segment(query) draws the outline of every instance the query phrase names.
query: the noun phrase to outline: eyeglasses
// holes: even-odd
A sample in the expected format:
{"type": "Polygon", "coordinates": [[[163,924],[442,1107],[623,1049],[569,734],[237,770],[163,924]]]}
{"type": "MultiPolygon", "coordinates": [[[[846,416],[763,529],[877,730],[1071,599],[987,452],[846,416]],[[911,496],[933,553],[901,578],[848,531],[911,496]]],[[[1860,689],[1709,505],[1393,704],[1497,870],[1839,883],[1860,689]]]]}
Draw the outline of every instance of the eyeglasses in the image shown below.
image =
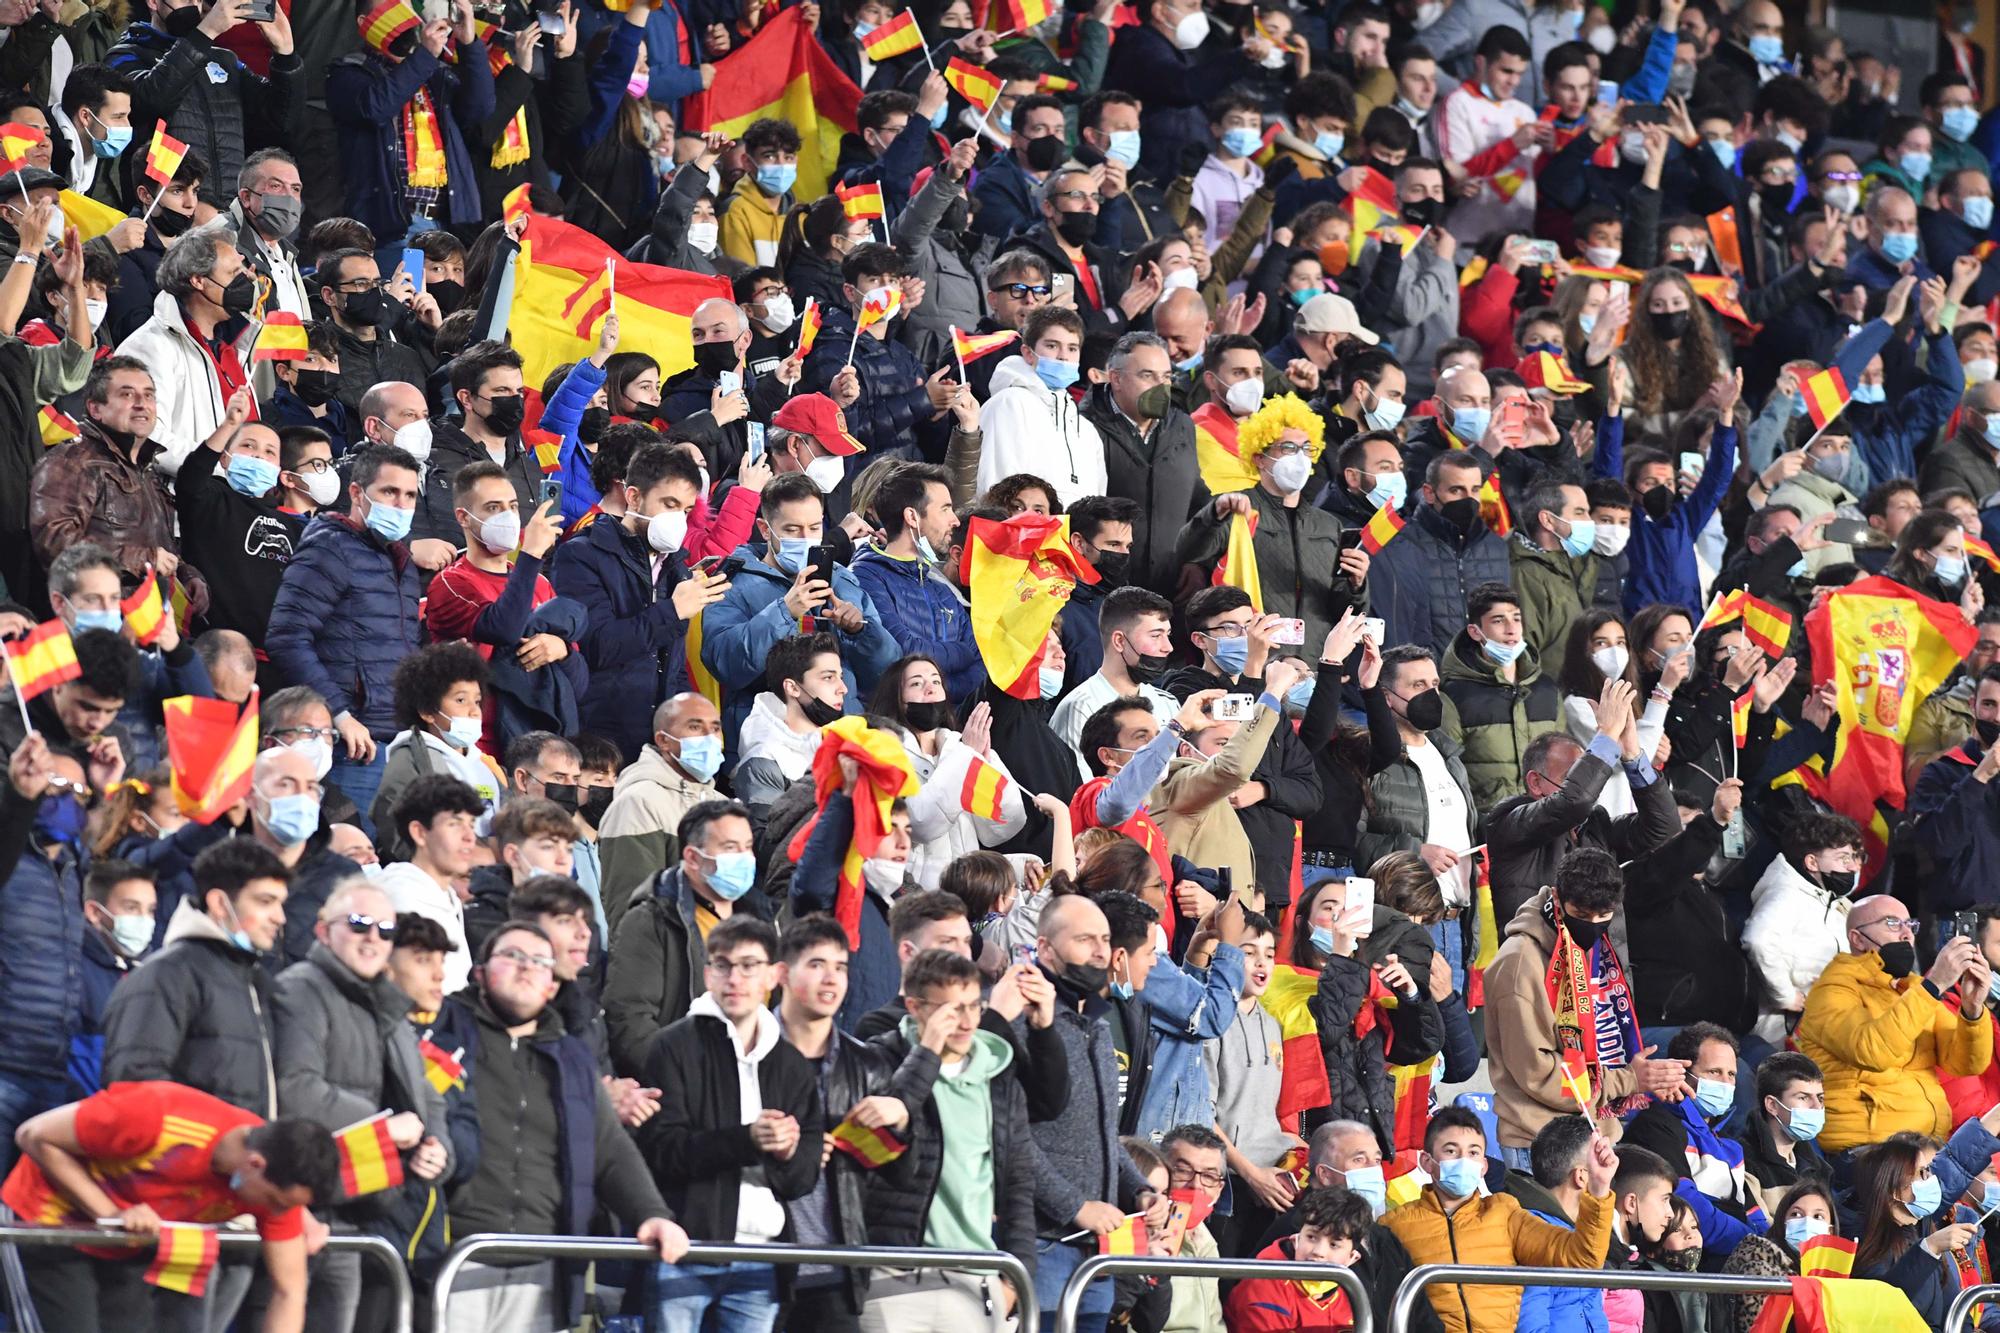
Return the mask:
{"type": "Polygon", "coordinates": [[[1002,285],[989,289],[990,294],[997,295],[1005,294],[1016,300],[1024,300],[1031,296],[1045,299],[1051,295],[1052,289],[1048,283],[1032,284],[1016,282],[1002,285]]]}
{"type": "Polygon", "coordinates": [[[1892,930],[1909,930],[1914,931],[1921,924],[1917,919],[1895,918],[1882,918],[1854,928],[1857,930],[1864,931],[1880,927],[1886,927],[1892,930]]]}
{"type": "Polygon", "coordinates": [[[47,779],[48,789],[54,793],[71,796],[79,802],[88,803],[91,795],[91,790],[87,782],[75,782],[57,774],[50,774],[47,779]]]}
{"type": "Polygon", "coordinates": [[[1080,201],[1089,203],[1093,207],[1101,205],[1103,196],[1093,191],[1077,190],[1059,191],[1051,197],[1055,200],[1080,201]]]}
{"type": "Polygon", "coordinates": [[[1169,1180],[1177,1187],[1192,1184],[1198,1184],[1209,1189],[1221,1189],[1226,1181],[1222,1172],[1198,1172],[1183,1166],[1169,1166],[1169,1180]]]}
{"type": "Polygon", "coordinates": [[[314,458],[301,461],[295,471],[302,475],[319,475],[331,472],[335,469],[331,459],[324,459],[314,458]]]}
{"type": "Polygon", "coordinates": [[[1240,638],[1246,635],[1249,627],[1246,625],[1225,623],[1204,627],[1199,631],[1208,635],[1213,638],[1228,639],[1240,638]]]}
{"type": "Polygon", "coordinates": [[[1281,458],[1290,457],[1309,450],[1309,445],[1302,443],[1286,441],[1278,441],[1266,447],[1264,452],[1274,457],[1281,458]]]}
{"type": "Polygon", "coordinates": [[[285,738],[281,742],[288,745],[296,741],[315,739],[322,741],[330,745],[338,739],[339,734],[335,728],[316,728],[301,726],[279,729],[267,733],[267,737],[271,739],[285,738]]]}
{"type": "Polygon", "coordinates": [[[1825,181],[1839,183],[1857,183],[1863,179],[1862,172],[1850,172],[1828,171],[1820,178],[1825,181]]]}
{"type": "Polygon", "coordinates": [[[705,963],[706,969],[721,976],[737,975],[752,976],[770,965],[768,959],[749,959],[733,961],[726,959],[708,959],[705,963]]]}
{"type": "Polygon", "coordinates": [[[1790,171],[1784,171],[1780,169],[1768,169],[1761,174],[1761,179],[1767,184],[1795,184],[1798,178],[1796,170],[1790,171]]]}
{"type": "Polygon", "coordinates": [[[508,960],[521,970],[554,973],[555,959],[549,955],[531,955],[518,948],[510,947],[496,950],[491,958],[508,960]]]}
{"type": "Polygon", "coordinates": [[[345,293],[356,294],[385,288],[388,284],[387,279],[378,278],[374,279],[357,278],[344,281],[336,285],[335,290],[345,293]]]}
{"type": "Polygon", "coordinates": [[[386,942],[393,941],[397,927],[395,917],[379,919],[363,914],[354,913],[347,916],[346,924],[354,933],[364,935],[372,928],[379,939],[386,942]]]}

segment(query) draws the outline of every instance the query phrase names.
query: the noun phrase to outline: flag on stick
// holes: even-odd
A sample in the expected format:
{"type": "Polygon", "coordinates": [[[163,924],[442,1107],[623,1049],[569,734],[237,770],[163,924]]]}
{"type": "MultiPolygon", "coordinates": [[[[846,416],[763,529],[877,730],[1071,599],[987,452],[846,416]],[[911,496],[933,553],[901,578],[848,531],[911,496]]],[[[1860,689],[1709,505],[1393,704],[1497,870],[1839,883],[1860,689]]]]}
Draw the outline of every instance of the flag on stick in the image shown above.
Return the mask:
{"type": "Polygon", "coordinates": [[[831,1132],[835,1147],[859,1164],[863,1169],[874,1170],[901,1157],[907,1149],[907,1143],[888,1127],[868,1127],[860,1125],[850,1116],[841,1121],[831,1132]]]}
{"type": "Polygon", "coordinates": [[[850,220],[873,220],[885,217],[885,206],[882,186],[877,183],[865,183],[852,186],[835,184],[835,193],[841,202],[845,216],[850,220]]]}
{"type": "Polygon", "coordinates": [[[800,317],[798,343],[794,356],[796,360],[802,361],[808,355],[823,323],[822,315],[815,298],[808,297],[804,310],[800,317]]]}
{"type": "Polygon", "coordinates": [[[272,310],[267,313],[265,320],[258,333],[252,351],[252,361],[304,360],[311,355],[306,332],[298,314],[282,310],[272,310]]]}
{"type": "Polygon", "coordinates": [[[1482,484],[1478,497],[1482,520],[1495,535],[1504,538],[1511,534],[1513,527],[1509,510],[1495,472],[1487,476],[1482,484]]]}
{"type": "Polygon", "coordinates": [[[162,704],[174,794],[179,809],[196,823],[208,825],[248,793],[259,737],[257,694],[255,689],[239,717],[236,705],[227,701],[186,695],[165,700],[162,704]]]}
{"type": "Polygon", "coordinates": [[[213,1227],[178,1222],[161,1221],[159,1228],[155,1258],[143,1277],[145,1283],[198,1298],[205,1294],[210,1276],[219,1258],[219,1238],[213,1227]]]}
{"type": "Polygon", "coordinates": [[[1361,546],[1371,557],[1379,553],[1404,527],[1406,520],[1398,514],[1393,504],[1385,503],[1362,529],[1361,546]]]}
{"type": "Polygon", "coordinates": [[[1745,634],[1755,646],[1773,659],[1784,656],[1788,648],[1793,619],[1790,613],[1768,602],[1748,594],[1746,589],[1742,609],[1745,634]]]}
{"type": "Polygon", "coordinates": [[[166,614],[157,579],[154,574],[152,566],[148,564],[139,585],[131,595],[121,601],[121,610],[127,627],[132,631],[135,641],[142,645],[150,645],[156,642],[164,626],[166,614]]]}
{"type": "Polygon", "coordinates": [[[912,11],[906,8],[899,15],[879,25],[861,39],[862,49],[871,62],[881,62],[922,46],[922,35],[912,11]]]}
{"type": "Polygon", "coordinates": [[[40,438],[44,446],[52,446],[80,437],[80,428],[73,419],[50,404],[42,407],[38,418],[40,438]]]}
{"type": "Polygon", "coordinates": [[[1816,432],[1823,431],[1841,412],[1851,399],[1851,390],[1838,366],[1832,366],[1808,378],[1801,387],[1805,400],[1807,412],[1813,422],[1816,432]]]}
{"type": "Polygon", "coordinates": [[[1127,1217],[1120,1226],[1098,1237],[1098,1253],[1105,1255],[1145,1255],[1148,1250],[1148,1235],[1143,1213],[1127,1217]]]}
{"type": "Polygon", "coordinates": [[[387,1128],[391,1112],[385,1110],[336,1132],[334,1136],[341,1163],[341,1180],[345,1198],[352,1199],[400,1186],[405,1178],[401,1156],[387,1128]]]}
{"type": "Polygon", "coordinates": [[[1211,586],[1232,586],[1240,588],[1249,596],[1252,608],[1262,614],[1261,579],[1254,546],[1257,516],[1254,511],[1247,515],[1239,513],[1231,515],[1225,552],[1212,573],[1211,586]]]}
{"type": "Polygon", "coordinates": [[[419,1040],[419,1050],[425,1062],[425,1078],[441,1096],[464,1083],[463,1048],[448,1054],[428,1038],[419,1040]]]}
{"type": "MultiPolygon", "coordinates": [[[[823,726],[812,768],[816,791],[816,811],[823,811],[830,797],[842,788],[841,758],[854,759],[859,771],[853,797],[854,832],[838,875],[834,914],[848,935],[851,947],[859,949],[863,893],[867,892],[862,869],[865,859],[878,854],[891,832],[891,808],[895,800],[915,795],[919,787],[908,756],[894,733],[869,727],[864,717],[849,715],[823,726]]],[[[816,813],[794,834],[787,853],[795,863],[803,852],[820,815],[816,813]]]]}
{"type": "Polygon", "coordinates": [[[1010,781],[998,768],[975,757],[968,766],[961,790],[961,807],[968,813],[980,818],[998,822],[1002,817],[1000,805],[1010,781]]]}
{"type": "Polygon", "coordinates": [[[25,719],[25,703],[54,686],[78,677],[80,672],[68,626],[58,618],[41,624],[24,637],[6,644],[8,670],[13,681],[16,698],[22,705],[25,719]]]}
{"type": "Polygon", "coordinates": [[[955,56],[949,60],[944,72],[946,81],[984,115],[988,113],[999,95],[1003,85],[1000,79],[980,66],[955,56]]]}
{"type": "Polygon", "coordinates": [[[962,367],[1008,347],[1018,339],[1019,333],[1013,330],[1002,330],[988,334],[966,334],[954,325],[951,329],[956,354],[962,367]]]}

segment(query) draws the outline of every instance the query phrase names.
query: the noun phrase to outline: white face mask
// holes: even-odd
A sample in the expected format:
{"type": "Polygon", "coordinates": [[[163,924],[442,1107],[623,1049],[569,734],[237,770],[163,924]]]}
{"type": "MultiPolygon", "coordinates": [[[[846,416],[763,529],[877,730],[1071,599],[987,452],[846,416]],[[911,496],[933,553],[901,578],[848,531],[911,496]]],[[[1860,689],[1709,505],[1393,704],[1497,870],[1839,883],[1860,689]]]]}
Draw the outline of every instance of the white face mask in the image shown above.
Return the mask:
{"type": "Polygon", "coordinates": [[[805,473],[820,489],[823,494],[829,494],[844,480],[844,464],[841,458],[833,455],[824,455],[813,460],[805,469],[805,473]]]}
{"type": "Polygon", "coordinates": [[[432,450],[432,432],[428,419],[419,419],[407,423],[395,432],[392,443],[407,452],[420,464],[426,462],[432,450]]]}
{"type": "Polygon", "coordinates": [[[479,529],[479,541],[495,554],[514,551],[520,545],[521,521],[519,515],[511,511],[503,511],[484,518],[479,529]]]}
{"type": "Polygon", "coordinates": [[[667,510],[653,516],[647,521],[647,541],[652,550],[664,554],[670,554],[680,550],[685,540],[688,518],[685,510],[667,510]]]}
{"type": "Polygon", "coordinates": [[[719,223],[714,221],[690,222],[685,236],[691,248],[703,255],[713,254],[719,238],[719,223]]]}
{"type": "Polygon", "coordinates": [[[769,298],[765,303],[765,314],[761,322],[772,334],[781,333],[791,326],[796,316],[791,296],[787,293],[780,293],[769,298]]]}
{"type": "Polygon", "coordinates": [[[1846,214],[1852,214],[1859,206],[1859,188],[1851,184],[1837,184],[1826,188],[1822,193],[1822,200],[1826,205],[1846,214]]]}
{"type": "Polygon", "coordinates": [[[1191,51],[1199,47],[1206,39],[1210,31],[1210,22],[1205,12],[1198,9],[1178,21],[1171,39],[1176,48],[1183,51],[1191,51]]]}
{"type": "Polygon", "coordinates": [[[1245,419],[1259,410],[1264,400],[1264,385],[1261,374],[1238,382],[1229,386],[1225,393],[1225,404],[1231,415],[1245,419]]]}
{"type": "Polygon", "coordinates": [[[1593,548],[1597,554],[1614,557],[1624,550],[1629,540],[1631,529],[1630,524],[1599,523],[1596,528],[1593,548]]]}
{"type": "Polygon", "coordinates": [[[333,504],[339,495],[340,483],[337,473],[329,469],[324,471],[300,474],[305,493],[317,507],[325,507],[333,504]]]}
{"type": "Polygon", "coordinates": [[[2000,362],[1992,357],[1974,359],[1963,363],[1962,370],[1967,384],[1978,384],[1987,382],[1996,378],[1996,373],[2000,373],[2000,362]]]}
{"type": "Polygon", "coordinates": [[[145,953],[150,946],[156,927],[156,916],[117,915],[112,918],[111,935],[119,948],[126,956],[135,958],[145,953]]]}
{"type": "Polygon", "coordinates": [[[1301,452],[1278,460],[1270,468],[1271,481],[1286,494],[1294,494],[1302,490],[1310,476],[1312,461],[1307,453],[1301,452]]]}
{"type": "Polygon", "coordinates": [[[1621,678],[1625,672],[1629,659],[1628,649],[1623,646],[1610,646],[1594,650],[1591,655],[1592,663],[1608,678],[1621,678]]]}
{"type": "Polygon", "coordinates": [[[1608,22],[1597,27],[1585,39],[1590,48],[1601,56],[1609,55],[1615,45],[1615,34],[1608,22]]]}
{"type": "Polygon", "coordinates": [[[1442,0],[1425,0],[1418,7],[1413,22],[1414,29],[1421,31],[1428,29],[1436,23],[1442,15],[1445,7],[1442,0]]]}
{"type": "Polygon", "coordinates": [[[864,879],[870,890],[887,899],[902,887],[907,869],[906,863],[882,858],[868,858],[863,863],[864,879]]]}
{"type": "Polygon", "coordinates": [[[1164,275],[1162,286],[1163,294],[1178,289],[1195,289],[1198,285],[1198,276],[1192,264],[1164,275]]]}
{"type": "Polygon", "coordinates": [[[84,303],[86,315],[93,330],[101,328],[105,317],[108,311],[108,301],[95,298],[86,298],[84,303]]]}
{"type": "Polygon", "coordinates": [[[1582,251],[1585,258],[1593,267],[1608,268],[1616,266],[1622,253],[1622,249],[1603,246],[1585,246],[1582,251]]]}
{"type": "Polygon", "coordinates": [[[316,779],[324,778],[330,770],[333,758],[332,749],[329,743],[315,737],[293,743],[288,747],[314,764],[316,779]]]}

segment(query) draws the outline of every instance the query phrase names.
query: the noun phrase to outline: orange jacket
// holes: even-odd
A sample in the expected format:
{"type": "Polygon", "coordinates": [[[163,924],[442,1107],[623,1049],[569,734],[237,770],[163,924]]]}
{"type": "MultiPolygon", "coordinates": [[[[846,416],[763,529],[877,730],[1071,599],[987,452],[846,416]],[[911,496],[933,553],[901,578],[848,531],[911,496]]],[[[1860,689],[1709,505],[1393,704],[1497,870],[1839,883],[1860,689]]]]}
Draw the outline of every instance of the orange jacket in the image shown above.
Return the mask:
{"type": "MultiPolygon", "coordinates": [[[[1594,1269],[1603,1267],[1611,1235],[1614,1210],[1612,1195],[1581,1197],[1574,1231],[1540,1220],[1509,1194],[1471,1197],[1447,1216],[1435,1185],[1427,1185],[1417,1199],[1384,1215],[1382,1222],[1408,1250],[1413,1265],[1437,1263],[1594,1269]]],[[[1519,1287],[1433,1285],[1426,1292],[1447,1333],[1514,1333],[1522,1294],[1519,1287]]]]}

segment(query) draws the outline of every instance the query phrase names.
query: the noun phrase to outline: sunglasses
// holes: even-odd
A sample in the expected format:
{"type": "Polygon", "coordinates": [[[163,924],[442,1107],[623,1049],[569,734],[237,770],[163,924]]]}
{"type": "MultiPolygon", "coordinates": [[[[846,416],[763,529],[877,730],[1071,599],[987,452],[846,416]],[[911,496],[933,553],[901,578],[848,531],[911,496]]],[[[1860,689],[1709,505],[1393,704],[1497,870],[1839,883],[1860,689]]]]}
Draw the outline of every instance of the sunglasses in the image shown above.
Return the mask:
{"type": "Polygon", "coordinates": [[[363,914],[349,914],[346,919],[346,926],[357,934],[365,934],[372,928],[380,940],[387,942],[393,942],[398,927],[394,918],[379,919],[363,914]]]}
{"type": "Polygon", "coordinates": [[[1012,283],[1003,285],[990,289],[992,295],[1005,294],[1017,300],[1022,300],[1031,295],[1045,298],[1051,295],[1052,289],[1049,284],[1012,283]]]}

